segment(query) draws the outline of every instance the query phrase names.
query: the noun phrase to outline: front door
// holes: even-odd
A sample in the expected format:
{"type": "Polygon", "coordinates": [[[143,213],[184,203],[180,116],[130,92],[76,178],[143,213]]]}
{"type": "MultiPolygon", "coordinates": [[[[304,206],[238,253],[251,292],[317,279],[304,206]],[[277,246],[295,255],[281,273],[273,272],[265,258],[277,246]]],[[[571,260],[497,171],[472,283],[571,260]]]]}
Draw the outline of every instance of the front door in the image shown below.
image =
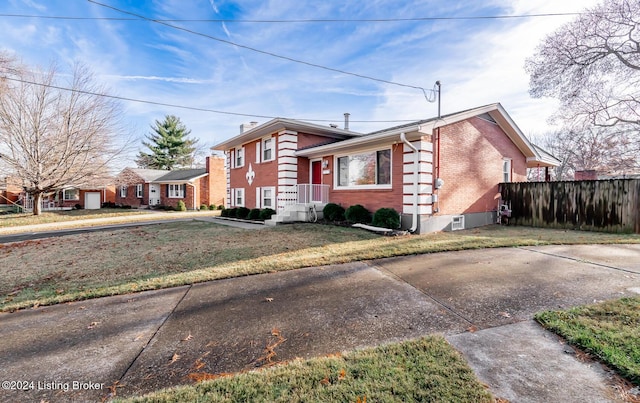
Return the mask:
{"type": "Polygon", "coordinates": [[[158,184],[153,184],[153,183],[149,185],[149,205],[152,206],[159,205],[160,203],[160,185],[158,184]]]}
{"type": "Polygon", "coordinates": [[[318,161],[312,161],[311,164],[311,202],[322,202],[322,187],[320,186],[322,183],[322,163],[319,159],[318,161]]]}

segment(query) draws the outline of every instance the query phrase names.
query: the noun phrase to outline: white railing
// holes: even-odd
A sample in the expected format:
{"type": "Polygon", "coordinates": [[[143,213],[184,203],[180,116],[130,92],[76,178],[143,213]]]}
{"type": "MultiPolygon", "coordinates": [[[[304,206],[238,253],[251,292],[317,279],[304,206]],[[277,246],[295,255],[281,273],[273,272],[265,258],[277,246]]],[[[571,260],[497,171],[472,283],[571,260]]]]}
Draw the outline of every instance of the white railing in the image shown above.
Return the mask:
{"type": "Polygon", "coordinates": [[[313,184],[299,184],[280,188],[278,199],[278,209],[284,209],[284,207],[288,205],[317,203],[320,204],[325,204],[329,202],[329,185],[313,184]]]}

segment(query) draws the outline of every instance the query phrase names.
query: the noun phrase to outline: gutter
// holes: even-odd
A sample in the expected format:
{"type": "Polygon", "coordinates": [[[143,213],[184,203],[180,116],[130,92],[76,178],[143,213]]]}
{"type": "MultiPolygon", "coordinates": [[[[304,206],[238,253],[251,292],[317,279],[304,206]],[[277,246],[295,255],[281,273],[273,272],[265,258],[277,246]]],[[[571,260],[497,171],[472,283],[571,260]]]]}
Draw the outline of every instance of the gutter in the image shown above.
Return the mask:
{"type": "Polygon", "coordinates": [[[412,226],[409,230],[409,232],[413,233],[417,230],[418,222],[418,183],[419,153],[417,148],[407,140],[404,132],[400,133],[400,138],[404,144],[413,150],[414,159],[413,188],[413,207],[412,222],[412,226]]]}

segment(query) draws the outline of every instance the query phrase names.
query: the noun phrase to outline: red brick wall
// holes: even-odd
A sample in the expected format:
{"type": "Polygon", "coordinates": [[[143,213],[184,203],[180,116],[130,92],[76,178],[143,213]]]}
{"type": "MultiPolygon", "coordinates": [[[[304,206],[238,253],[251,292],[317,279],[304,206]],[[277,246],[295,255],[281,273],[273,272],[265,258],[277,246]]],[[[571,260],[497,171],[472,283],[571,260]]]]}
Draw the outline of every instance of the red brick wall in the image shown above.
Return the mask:
{"type": "MultiPolygon", "coordinates": [[[[381,208],[393,208],[400,213],[402,213],[403,183],[403,150],[401,145],[392,145],[392,177],[391,179],[392,189],[378,189],[340,190],[334,188],[335,171],[334,166],[335,161],[334,156],[327,156],[324,159],[329,161],[329,166],[330,174],[323,174],[323,184],[330,184],[329,201],[335,203],[339,204],[346,209],[350,206],[357,204],[361,204],[372,213],[381,208]]],[[[379,147],[380,150],[385,147],[379,147]]]]}
{"type": "MultiPolygon", "coordinates": [[[[230,186],[232,189],[239,188],[244,188],[245,196],[244,206],[250,208],[254,208],[259,204],[256,199],[256,187],[277,186],[278,168],[277,159],[271,161],[256,163],[256,145],[263,139],[260,139],[244,144],[245,152],[245,162],[243,167],[230,169],[230,186]],[[250,164],[255,176],[250,185],[246,176],[249,169],[250,164]]],[[[273,152],[277,154],[277,137],[273,137],[274,144],[273,152]]],[[[235,206],[235,200],[232,199],[231,206],[235,206]]],[[[223,185],[226,186],[226,180],[223,185]]]]}
{"type": "Polygon", "coordinates": [[[188,210],[191,210],[195,208],[199,208],[200,204],[200,197],[196,192],[195,203],[194,205],[194,185],[186,184],[185,198],[171,198],[167,196],[168,192],[168,184],[160,184],[160,204],[164,206],[170,206],[175,208],[180,200],[184,202],[188,210]]]}
{"type": "Polygon", "coordinates": [[[122,206],[126,205],[134,207],[139,207],[143,205],[148,205],[149,184],[143,184],[143,193],[142,198],[136,198],[136,185],[132,184],[127,186],[127,191],[125,199],[121,197],[121,193],[120,186],[115,187],[115,203],[122,206]]]}
{"type": "Polygon", "coordinates": [[[580,171],[575,171],[574,176],[574,180],[578,181],[583,180],[596,180],[598,179],[598,175],[596,170],[584,170],[580,171]]]}
{"type": "Polygon", "coordinates": [[[206,164],[207,171],[209,175],[201,179],[202,198],[201,202],[207,205],[224,205],[226,196],[226,181],[225,160],[221,157],[209,156],[211,157],[207,157],[206,164]]]}
{"type": "Polygon", "coordinates": [[[512,182],[526,181],[526,158],[500,128],[495,124],[480,118],[476,117],[444,127],[440,129],[440,176],[444,181],[444,185],[439,191],[439,204],[440,214],[452,214],[486,212],[496,210],[498,202],[498,184],[503,182],[503,158],[511,158],[512,182]]]}

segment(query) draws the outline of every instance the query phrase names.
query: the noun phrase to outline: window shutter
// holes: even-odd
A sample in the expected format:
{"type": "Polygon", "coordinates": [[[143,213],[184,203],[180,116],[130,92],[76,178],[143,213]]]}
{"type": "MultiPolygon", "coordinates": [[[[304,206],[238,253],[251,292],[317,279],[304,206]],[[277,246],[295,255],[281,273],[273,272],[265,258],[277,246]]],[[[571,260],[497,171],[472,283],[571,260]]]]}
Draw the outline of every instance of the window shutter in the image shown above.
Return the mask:
{"type": "Polygon", "coordinates": [[[234,150],[230,150],[230,166],[232,169],[235,168],[235,155],[234,150]]]}
{"type": "Polygon", "coordinates": [[[256,163],[260,163],[261,157],[261,153],[260,155],[261,149],[261,143],[259,140],[256,144],[256,156],[255,161],[256,163]]]}
{"type": "Polygon", "coordinates": [[[256,187],[256,199],[255,208],[261,208],[262,206],[262,200],[261,189],[260,187],[256,187]]]}
{"type": "Polygon", "coordinates": [[[168,199],[169,195],[169,186],[167,183],[166,188],[166,196],[168,199]]]}
{"type": "Polygon", "coordinates": [[[235,189],[231,189],[231,193],[230,206],[231,207],[235,206],[235,189]]]}
{"type": "Polygon", "coordinates": [[[187,196],[187,185],[185,184],[183,184],[182,187],[183,198],[186,198],[187,196]]]}

